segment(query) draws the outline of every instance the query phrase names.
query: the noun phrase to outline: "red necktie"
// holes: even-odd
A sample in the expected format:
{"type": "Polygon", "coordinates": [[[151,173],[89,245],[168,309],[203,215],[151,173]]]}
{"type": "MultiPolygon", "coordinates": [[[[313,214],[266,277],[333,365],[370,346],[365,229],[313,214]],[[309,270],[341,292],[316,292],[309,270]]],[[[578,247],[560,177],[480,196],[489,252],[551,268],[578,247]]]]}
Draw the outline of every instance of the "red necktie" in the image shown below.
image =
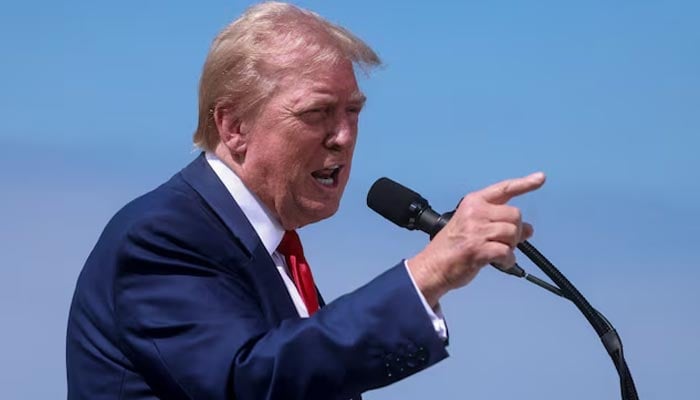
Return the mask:
{"type": "Polygon", "coordinates": [[[309,315],[311,315],[319,309],[318,296],[310,268],[303,254],[303,250],[298,234],[293,230],[291,231],[286,231],[277,250],[284,255],[294,282],[307,308],[309,315]]]}

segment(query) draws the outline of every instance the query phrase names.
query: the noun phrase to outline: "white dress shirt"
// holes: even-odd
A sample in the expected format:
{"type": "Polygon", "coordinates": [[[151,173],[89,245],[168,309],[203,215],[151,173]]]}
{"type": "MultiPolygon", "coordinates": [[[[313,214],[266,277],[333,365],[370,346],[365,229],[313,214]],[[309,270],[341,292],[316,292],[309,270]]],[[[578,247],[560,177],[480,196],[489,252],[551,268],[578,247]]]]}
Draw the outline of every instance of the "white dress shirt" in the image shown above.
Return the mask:
{"type": "MultiPolygon", "coordinates": [[[[291,277],[284,257],[276,251],[281,241],[285,232],[277,220],[252,192],[246,187],[238,176],[222,161],[212,153],[206,151],[206,159],[208,163],[228,190],[256,232],[273,261],[297,310],[300,317],[309,317],[308,310],[291,277]]],[[[439,306],[434,310],[430,307],[422,294],[418,289],[408,269],[409,276],[413,283],[437,334],[445,341],[447,337],[447,331],[445,322],[439,306]]]]}

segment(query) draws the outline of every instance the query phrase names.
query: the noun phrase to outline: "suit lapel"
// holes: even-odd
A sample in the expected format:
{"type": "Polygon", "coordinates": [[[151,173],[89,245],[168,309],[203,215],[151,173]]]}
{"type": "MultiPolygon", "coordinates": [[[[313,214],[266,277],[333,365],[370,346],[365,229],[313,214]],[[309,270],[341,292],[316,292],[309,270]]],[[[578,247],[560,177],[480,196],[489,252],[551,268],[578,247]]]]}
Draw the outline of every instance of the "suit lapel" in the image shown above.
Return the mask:
{"type": "Polygon", "coordinates": [[[199,156],[179,173],[182,177],[204,200],[224,223],[231,233],[233,233],[241,242],[244,246],[245,251],[250,255],[257,246],[261,244],[259,239],[253,228],[224,185],[208,164],[203,152],[199,156]]]}
{"type": "Polygon", "coordinates": [[[261,304],[270,323],[275,324],[284,319],[298,317],[296,309],[276,268],[273,261],[245,215],[230,194],[224,185],[208,164],[203,153],[180,172],[183,179],[200,195],[213,211],[223,222],[230,232],[239,240],[250,259],[248,267],[251,278],[261,299],[261,304]]]}

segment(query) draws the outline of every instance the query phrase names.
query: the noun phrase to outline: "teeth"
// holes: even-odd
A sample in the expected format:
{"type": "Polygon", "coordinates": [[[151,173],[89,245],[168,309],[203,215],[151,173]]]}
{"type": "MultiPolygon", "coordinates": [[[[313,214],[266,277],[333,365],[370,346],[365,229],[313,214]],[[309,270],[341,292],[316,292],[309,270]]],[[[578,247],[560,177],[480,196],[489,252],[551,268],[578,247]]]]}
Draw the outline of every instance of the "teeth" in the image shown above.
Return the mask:
{"type": "Polygon", "coordinates": [[[314,173],[312,173],[313,177],[322,185],[332,187],[335,182],[335,175],[338,170],[342,167],[338,164],[333,164],[314,173]]]}
{"type": "Polygon", "coordinates": [[[315,179],[320,183],[326,186],[332,186],[334,181],[332,178],[322,178],[316,177],[315,179]]]}

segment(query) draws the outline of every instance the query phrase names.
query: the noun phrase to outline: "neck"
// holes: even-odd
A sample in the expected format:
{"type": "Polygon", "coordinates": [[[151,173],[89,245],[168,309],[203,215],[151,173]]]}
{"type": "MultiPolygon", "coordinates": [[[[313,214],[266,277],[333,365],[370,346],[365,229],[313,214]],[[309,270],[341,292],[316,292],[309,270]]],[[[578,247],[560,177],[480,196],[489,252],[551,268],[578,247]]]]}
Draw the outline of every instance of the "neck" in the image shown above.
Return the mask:
{"type": "Polygon", "coordinates": [[[246,183],[242,173],[242,163],[236,160],[229,149],[222,143],[220,142],[212,152],[218,158],[240,177],[243,182],[246,183]]]}
{"type": "Polygon", "coordinates": [[[265,195],[264,190],[261,190],[261,186],[248,176],[244,164],[244,156],[237,156],[233,155],[229,148],[222,143],[219,143],[212,153],[237,175],[249,191],[253,193],[259,200],[269,211],[274,218],[278,221],[285,230],[293,230],[299,226],[289,223],[285,224],[281,219],[273,200],[265,195]]]}

